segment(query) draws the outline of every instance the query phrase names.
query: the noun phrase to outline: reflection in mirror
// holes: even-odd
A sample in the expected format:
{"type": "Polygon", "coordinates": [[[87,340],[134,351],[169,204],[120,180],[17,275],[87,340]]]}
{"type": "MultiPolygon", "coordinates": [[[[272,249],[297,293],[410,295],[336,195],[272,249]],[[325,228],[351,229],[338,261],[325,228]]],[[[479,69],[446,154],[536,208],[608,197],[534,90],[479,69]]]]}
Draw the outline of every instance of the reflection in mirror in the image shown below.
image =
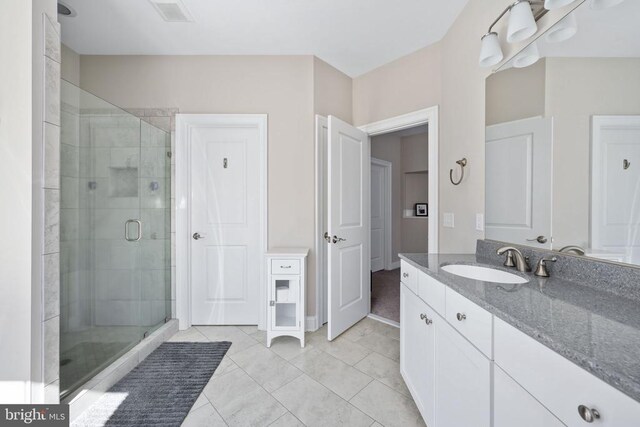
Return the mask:
{"type": "Polygon", "coordinates": [[[578,254],[640,265],[640,24],[640,1],[627,0],[611,8],[597,10],[589,0],[537,39],[535,48],[528,47],[486,80],[486,238],[578,254]]]}

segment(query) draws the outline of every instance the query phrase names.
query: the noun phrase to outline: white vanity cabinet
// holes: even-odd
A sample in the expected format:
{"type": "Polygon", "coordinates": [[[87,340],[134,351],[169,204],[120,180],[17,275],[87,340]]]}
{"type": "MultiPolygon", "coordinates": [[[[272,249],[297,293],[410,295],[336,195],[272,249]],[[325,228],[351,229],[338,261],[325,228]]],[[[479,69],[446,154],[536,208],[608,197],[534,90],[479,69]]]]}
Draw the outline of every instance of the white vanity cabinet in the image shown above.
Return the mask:
{"type": "Polygon", "coordinates": [[[452,327],[447,322],[442,322],[437,331],[435,346],[436,356],[436,421],[435,426],[460,426],[491,427],[491,362],[452,327]]]}
{"type": "Polygon", "coordinates": [[[567,426],[584,426],[588,424],[601,427],[623,427],[640,425],[640,404],[611,386],[547,347],[503,321],[495,318],[495,363],[567,426]],[[588,417],[587,410],[594,417],[590,424],[583,419],[588,417]]]}
{"type": "Polygon", "coordinates": [[[401,373],[428,427],[454,427],[463,426],[486,427],[535,427],[586,426],[617,427],[640,426],[640,403],[634,400],[552,350],[403,260],[403,271],[409,272],[401,287],[401,322],[400,365],[401,373]]]}
{"type": "Polygon", "coordinates": [[[400,344],[401,348],[400,369],[406,384],[413,396],[416,404],[426,424],[430,426],[434,425],[435,418],[435,330],[441,319],[429,306],[417,297],[405,283],[401,287],[401,315],[400,344]]]}
{"type": "Polygon", "coordinates": [[[267,252],[266,257],[269,289],[268,294],[269,307],[267,311],[268,315],[267,330],[267,347],[270,347],[272,340],[279,336],[292,336],[300,339],[301,347],[304,347],[305,315],[306,261],[308,252],[307,248],[277,248],[267,252]]]}
{"type": "MultiPolygon", "coordinates": [[[[400,367],[402,375],[426,424],[430,426],[461,426],[490,427],[491,361],[445,321],[444,286],[414,268],[414,274],[418,275],[417,280],[420,297],[412,291],[412,284],[416,283],[415,278],[410,282],[411,277],[402,276],[401,296],[400,367]]],[[[412,271],[405,266],[403,261],[403,271],[412,271]]]]}

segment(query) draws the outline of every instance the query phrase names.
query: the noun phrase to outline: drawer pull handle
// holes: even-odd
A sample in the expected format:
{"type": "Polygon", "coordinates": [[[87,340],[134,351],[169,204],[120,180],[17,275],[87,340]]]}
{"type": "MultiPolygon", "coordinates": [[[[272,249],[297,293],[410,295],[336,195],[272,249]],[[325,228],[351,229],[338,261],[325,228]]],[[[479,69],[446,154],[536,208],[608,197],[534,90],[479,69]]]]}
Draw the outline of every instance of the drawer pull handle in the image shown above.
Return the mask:
{"type": "Polygon", "coordinates": [[[284,269],[289,269],[293,266],[289,265],[282,265],[281,268],[284,269]]]}
{"type": "Polygon", "coordinates": [[[589,408],[588,407],[583,405],[579,405],[578,408],[578,412],[581,418],[588,423],[591,423],[600,418],[600,415],[597,409],[589,408]]]}
{"type": "Polygon", "coordinates": [[[466,320],[466,314],[461,313],[457,313],[456,316],[457,320],[460,321],[466,320]]]}
{"type": "Polygon", "coordinates": [[[432,324],[432,319],[429,319],[426,314],[422,313],[420,315],[420,319],[426,321],[424,322],[428,325],[432,324]]]}
{"type": "Polygon", "coordinates": [[[408,278],[409,276],[409,274],[405,272],[404,271],[403,276],[404,278],[408,278]]]}

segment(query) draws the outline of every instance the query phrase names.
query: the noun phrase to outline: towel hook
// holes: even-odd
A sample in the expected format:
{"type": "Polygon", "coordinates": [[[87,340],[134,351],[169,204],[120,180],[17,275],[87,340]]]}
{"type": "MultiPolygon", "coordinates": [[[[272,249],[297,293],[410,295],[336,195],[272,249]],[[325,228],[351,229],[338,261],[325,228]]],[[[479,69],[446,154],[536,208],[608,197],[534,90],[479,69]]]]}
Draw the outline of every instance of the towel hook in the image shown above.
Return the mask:
{"type": "Polygon", "coordinates": [[[463,158],[455,162],[460,166],[461,172],[461,174],[459,179],[456,183],[453,179],[453,169],[450,169],[450,179],[453,185],[459,185],[462,181],[464,177],[464,169],[467,165],[467,158],[463,158]]]}

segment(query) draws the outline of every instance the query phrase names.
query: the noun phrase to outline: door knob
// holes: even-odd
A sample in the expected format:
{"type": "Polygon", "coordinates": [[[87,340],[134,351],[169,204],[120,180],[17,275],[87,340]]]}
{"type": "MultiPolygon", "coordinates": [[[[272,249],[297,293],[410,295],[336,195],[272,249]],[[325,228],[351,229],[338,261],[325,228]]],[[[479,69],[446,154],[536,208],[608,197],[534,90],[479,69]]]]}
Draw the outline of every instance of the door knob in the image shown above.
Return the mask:
{"type": "Polygon", "coordinates": [[[333,243],[337,243],[339,242],[346,241],[346,239],[339,237],[338,238],[335,234],[333,237],[333,243]]]}
{"type": "Polygon", "coordinates": [[[205,238],[197,232],[195,233],[194,233],[192,237],[193,237],[194,240],[197,240],[205,238]]]}
{"type": "Polygon", "coordinates": [[[527,239],[527,241],[535,241],[541,244],[543,244],[547,243],[548,239],[544,236],[541,235],[533,239],[527,239]]]}
{"type": "Polygon", "coordinates": [[[324,239],[329,243],[331,243],[331,237],[328,232],[325,232],[323,236],[324,239]]]}
{"type": "Polygon", "coordinates": [[[466,320],[466,314],[461,313],[457,313],[456,316],[457,320],[460,321],[466,320]]]}

